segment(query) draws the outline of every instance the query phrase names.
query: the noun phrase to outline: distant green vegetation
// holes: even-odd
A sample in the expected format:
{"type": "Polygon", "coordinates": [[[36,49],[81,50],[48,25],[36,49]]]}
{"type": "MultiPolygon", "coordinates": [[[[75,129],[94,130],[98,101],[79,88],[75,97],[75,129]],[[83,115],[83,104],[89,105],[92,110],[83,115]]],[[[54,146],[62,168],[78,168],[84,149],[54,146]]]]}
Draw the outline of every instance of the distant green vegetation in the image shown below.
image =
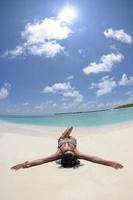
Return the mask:
{"type": "Polygon", "coordinates": [[[75,114],[88,113],[97,112],[101,112],[109,110],[110,109],[104,109],[100,110],[86,111],[74,112],[60,113],[53,113],[56,115],[64,115],[71,114],[75,114]]]}
{"type": "MultiPolygon", "coordinates": [[[[54,115],[63,115],[76,114],[87,113],[96,112],[100,112],[109,110],[111,109],[104,109],[102,110],[98,110],[88,111],[74,112],[60,113],[54,113],[54,115]]],[[[118,106],[113,109],[119,109],[124,108],[133,107],[133,103],[131,104],[127,104],[118,106]]]]}
{"type": "Polygon", "coordinates": [[[127,104],[118,106],[114,109],[126,108],[131,107],[133,107],[133,102],[132,104],[127,104]]]}

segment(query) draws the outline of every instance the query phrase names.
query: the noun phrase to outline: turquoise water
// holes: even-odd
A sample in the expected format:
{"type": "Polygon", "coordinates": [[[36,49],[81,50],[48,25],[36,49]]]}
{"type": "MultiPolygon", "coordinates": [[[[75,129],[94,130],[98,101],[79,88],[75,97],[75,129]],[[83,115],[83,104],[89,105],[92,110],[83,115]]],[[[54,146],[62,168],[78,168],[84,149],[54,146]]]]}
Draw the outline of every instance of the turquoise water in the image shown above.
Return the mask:
{"type": "Polygon", "coordinates": [[[71,114],[54,115],[48,116],[24,116],[0,116],[0,120],[2,120],[16,123],[23,124],[39,125],[48,126],[71,126],[69,125],[78,126],[95,126],[106,125],[124,122],[128,121],[133,120],[133,108],[127,108],[123,109],[113,110],[94,112],[87,113],[71,114]]]}

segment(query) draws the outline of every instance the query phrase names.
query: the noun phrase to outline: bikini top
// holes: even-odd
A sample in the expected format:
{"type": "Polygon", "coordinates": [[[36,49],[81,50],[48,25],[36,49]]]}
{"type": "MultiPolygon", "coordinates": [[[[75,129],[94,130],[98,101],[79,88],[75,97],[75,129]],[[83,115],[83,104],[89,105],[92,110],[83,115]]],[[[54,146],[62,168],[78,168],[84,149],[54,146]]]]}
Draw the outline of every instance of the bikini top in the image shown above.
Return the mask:
{"type": "Polygon", "coordinates": [[[63,139],[59,139],[58,142],[58,148],[61,148],[61,146],[67,143],[73,144],[76,148],[77,142],[78,141],[74,138],[65,138],[63,139]]]}

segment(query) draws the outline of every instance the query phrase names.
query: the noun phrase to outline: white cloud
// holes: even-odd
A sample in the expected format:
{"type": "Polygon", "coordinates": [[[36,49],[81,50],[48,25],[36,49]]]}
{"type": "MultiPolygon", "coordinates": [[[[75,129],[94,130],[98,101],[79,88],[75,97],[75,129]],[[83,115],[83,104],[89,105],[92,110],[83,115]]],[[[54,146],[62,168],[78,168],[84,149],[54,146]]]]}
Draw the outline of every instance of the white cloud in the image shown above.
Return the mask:
{"type": "Polygon", "coordinates": [[[2,99],[7,98],[9,94],[7,88],[3,88],[5,87],[1,88],[0,89],[0,99],[2,99]]]}
{"type": "Polygon", "coordinates": [[[71,98],[75,100],[75,104],[76,102],[79,103],[83,101],[83,95],[82,95],[76,90],[72,91],[68,91],[61,94],[65,97],[71,98]]]}
{"type": "Polygon", "coordinates": [[[44,93],[58,93],[68,100],[68,99],[70,100],[71,98],[71,102],[69,103],[73,103],[75,104],[79,103],[83,101],[83,95],[79,93],[80,92],[76,90],[72,87],[70,82],[66,82],[62,83],[56,83],[51,86],[48,86],[44,87],[43,92],[44,93]]]}
{"type": "Polygon", "coordinates": [[[51,110],[55,107],[52,105],[54,103],[51,101],[44,101],[46,102],[42,102],[34,106],[32,111],[36,113],[38,113],[36,112],[40,113],[44,115],[44,113],[46,114],[50,113],[48,114],[52,113],[53,110],[51,110]]]}
{"type": "Polygon", "coordinates": [[[6,50],[4,54],[3,53],[3,57],[9,56],[9,55],[13,58],[14,58],[18,56],[26,54],[25,53],[25,47],[23,46],[18,46],[14,49],[10,50],[6,50]]]}
{"type": "Polygon", "coordinates": [[[91,89],[95,88],[97,89],[96,94],[97,97],[99,97],[107,94],[112,92],[113,89],[117,87],[117,85],[115,81],[114,82],[113,78],[110,78],[107,76],[103,77],[101,80],[101,82],[97,83],[92,83],[91,88],[91,89]]]}
{"type": "Polygon", "coordinates": [[[118,50],[116,46],[116,45],[113,44],[108,47],[111,47],[109,48],[118,52],[118,50]]]}
{"type": "Polygon", "coordinates": [[[72,32],[71,30],[66,23],[62,22],[59,20],[55,18],[45,18],[44,20],[36,22],[37,23],[28,23],[25,28],[25,29],[22,33],[22,37],[26,40],[28,44],[36,44],[45,42],[47,40],[60,40],[68,38],[69,36],[72,32]]]}
{"type": "Polygon", "coordinates": [[[78,107],[76,103],[64,102],[61,104],[60,103],[60,107],[63,111],[64,113],[64,109],[66,112],[79,111],[90,111],[99,110],[103,109],[110,108],[114,107],[114,103],[112,102],[105,103],[97,101],[92,101],[84,102],[85,101],[81,102],[82,103],[78,104],[78,107]]]}
{"type": "Polygon", "coordinates": [[[71,75],[69,76],[65,79],[70,80],[74,79],[74,75],[71,75]]]}
{"type": "Polygon", "coordinates": [[[112,38],[122,42],[122,43],[131,44],[133,42],[133,38],[129,35],[126,33],[125,32],[123,29],[118,30],[114,30],[111,28],[110,28],[104,31],[104,33],[105,37],[108,38],[112,38]]]}
{"type": "Polygon", "coordinates": [[[123,74],[121,79],[118,83],[120,86],[133,85],[133,76],[128,77],[126,74],[123,74]]]}
{"type": "Polygon", "coordinates": [[[71,82],[66,82],[62,83],[56,83],[51,86],[46,86],[43,90],[44,93],[55,93],[59,91],[68,91],[73,89],[70,83],[71,82]]]}
{"type": "Polygon", "coordinates": [[[91,83],[91,86],[87,89],[91,90],[95,88],[96,84],[97,83],[91,83]]]}
{"type": "Polygon", "coordinates": [[[31,54],[32,55],[44,56],[49,57],[53,57],[62,52],[66,53],[65,52],[65,48],[59,43],[59,41],[67,39],[72,33],[72,31],[67,22],[60,20],[59,20],[57,16],[56,18],[46,18],[37,22],[33,23],[29,23],[25,26],[25,30],[23,32],[22,30],[21,36],[24,41],[24,43],[11,50],[7,50],[3,55],[4,56],[9,56],[13,57],[13,58],[18,56],[31,54]]]}
{"type": "Polygon", "coordinates": [[[83,69],[83,72],[88,75],[89,74],[94,73],[96,74],[102,72],[107,72],[111,71],[114,66],[116,63],[120,63],[124,58],[124,56],[120,53],[110,53],[112,54],[103,55],[100,59],[99,63],[93,62],[91,62],[88,66],[83,69]]]}
{"type": "Polygon", "coordinates": [[[59,44],[55,42],[57,41],[50,41],[52,42],[47,42],[43,44],[37,45],[29,46],[27,50],[28,50],[29,54],[34,55],[42,56],[43,55],[47,57],[53,57],[57,54],[63,51],[64,51],[64,47],[63,47],[59,44]]]}
{"type": "Polygon", "coordinates": [[[0,99],[4,99],[8,97],[10,92],[11,84],[9,83],[4,83],[3,87],[0,88],[0,99]]]}

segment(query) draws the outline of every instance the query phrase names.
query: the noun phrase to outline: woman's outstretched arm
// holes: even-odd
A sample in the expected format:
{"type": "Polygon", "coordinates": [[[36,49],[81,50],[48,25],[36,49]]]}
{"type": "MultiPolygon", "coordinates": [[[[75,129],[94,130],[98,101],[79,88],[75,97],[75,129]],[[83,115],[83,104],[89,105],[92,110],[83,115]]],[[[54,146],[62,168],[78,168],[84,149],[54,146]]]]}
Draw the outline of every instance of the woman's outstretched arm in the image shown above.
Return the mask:
{"type": "Polygon", "coordinates": [[[13,170],[18,170],[22,168],[28,168],[39,165],[43,165],[42,164],[54,161],[60,159],[61,155],[60,154],[58,150],[56,153],[50,156],[43,158],[35,160],[30,162],[26,161],[26,162],[18,164],[10,168],[13,170]]]}
{"type": "Polygon", "coordinates": [[[82,159],[92,162],[99,164],[100,164],[112,167],[115,169],[120,169],[124,167],[123,165],[115,161],[111,161],[100,158],[96,156],[87,155],[78,151],[77,149],[76,152],[75,152],[78,158],[81,159],[82,159]]]}

